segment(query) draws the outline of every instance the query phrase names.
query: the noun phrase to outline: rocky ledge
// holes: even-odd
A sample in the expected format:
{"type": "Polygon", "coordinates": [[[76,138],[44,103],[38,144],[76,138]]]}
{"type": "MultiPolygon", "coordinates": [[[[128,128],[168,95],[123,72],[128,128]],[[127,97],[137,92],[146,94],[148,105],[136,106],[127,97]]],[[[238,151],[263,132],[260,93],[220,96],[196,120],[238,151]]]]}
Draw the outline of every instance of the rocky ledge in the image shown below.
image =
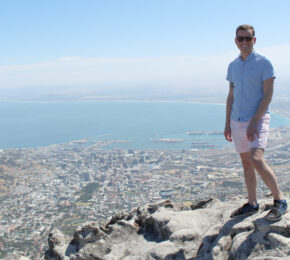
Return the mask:
{"type": "Polygon", "coordinates": [[[266,221],[265,216],[270,208],[272,200],[266,199],[260,201],[260,212],[249,217],[230,219],[230,213],[245,202],[240,198],[235,198],[230,201],[224,202],[211,199],[199,202],[195,204],[189,203],[182,205],[167,201],[139,208],[129,213],[114,215],[104,227],[98,226],[95,222],[84,224],[76,229],[73,239],[67,237],[57,229],[52,230],[48,238],[49,248],[46,255],[46,259],[55,260],[117,260],[121,259],[130,260],[138,260],[205,259],[289,259],[290,251],[290,212],[286,213],[281,221],[273,222],[266,221]]]}

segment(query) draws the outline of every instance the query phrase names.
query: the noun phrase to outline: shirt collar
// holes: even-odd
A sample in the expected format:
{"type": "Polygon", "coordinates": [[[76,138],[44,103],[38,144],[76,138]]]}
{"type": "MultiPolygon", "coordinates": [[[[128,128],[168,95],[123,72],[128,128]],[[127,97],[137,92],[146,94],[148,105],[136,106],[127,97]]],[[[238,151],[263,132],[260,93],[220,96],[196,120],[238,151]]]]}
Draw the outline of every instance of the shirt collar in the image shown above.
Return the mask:
{"type": "Polygon", "coordinates": [[[249,60],[253,59],[254,55],[255,57],[255,52],[254,49],[250,55],[249,54],[245,61],[243,60],[241,55],[239,56],[240,60],[244,62],[248,62],[249,60]]]}

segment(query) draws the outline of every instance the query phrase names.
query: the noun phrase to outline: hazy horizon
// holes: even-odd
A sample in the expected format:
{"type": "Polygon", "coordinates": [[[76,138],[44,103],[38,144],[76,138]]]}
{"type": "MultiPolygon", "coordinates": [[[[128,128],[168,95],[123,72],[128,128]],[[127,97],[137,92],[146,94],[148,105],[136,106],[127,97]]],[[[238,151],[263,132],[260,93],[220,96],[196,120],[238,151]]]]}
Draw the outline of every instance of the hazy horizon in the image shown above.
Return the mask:
{"type": "Polygon", "coordinates": [[[228,83],[225,79],[228,65],[239,53],[234,41],[236,27],[240,24],[247,23],[255,25],[257,40],[255,47],[256,51],[267,56],[273,63],[277,76],[275,83],[275,94],[289,96],[290,76],[288,72],[290,65],[290,36],[287,32],[290,25],[289,15],[290,1],[280,1],[274,4],[270,0],[245,1],[241,3],[222,0],[217,2],[207,1],[186,1],[160,0],[134,1],[130,0],[118,1],[83,1],[71,0],[40,2],[35,0],[25,1],[2,1],[0,5],[1,11],[0,22],[1,36],[0,47],[2,51],[0,55],[0,100],[15,99],[50,99],[63,97],[70,98],[92,96],[110,97],[117,96],[159,98],[212,95],[222,95],[227,93],[228,83]]]}

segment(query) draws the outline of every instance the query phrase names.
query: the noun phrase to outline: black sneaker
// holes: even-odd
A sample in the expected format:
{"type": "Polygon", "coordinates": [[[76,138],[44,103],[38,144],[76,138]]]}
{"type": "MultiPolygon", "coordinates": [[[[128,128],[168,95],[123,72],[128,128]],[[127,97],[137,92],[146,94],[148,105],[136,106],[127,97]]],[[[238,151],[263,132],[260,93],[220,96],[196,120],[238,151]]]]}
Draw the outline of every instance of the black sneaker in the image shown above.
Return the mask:
{"type": "Polygon", "coordinates": [[[244,205],[233,212],[232,213],[230,216],[230,218],[234,218],[242,216],[249,216],[254,214],[258,212],[259,210],[259,205],[255,206],[254,206],[249,203],[248,203],[244,204],[244,205]]]}
{"type": "Polygon", "coordinates": [[[274,200],[274,205],[273,207],[268,214],[267,213],[266,219],[270,221],[277,221],[281,220],[283,215],[286,213],[287,209],[287,204],[286,200],[274,200]]]}

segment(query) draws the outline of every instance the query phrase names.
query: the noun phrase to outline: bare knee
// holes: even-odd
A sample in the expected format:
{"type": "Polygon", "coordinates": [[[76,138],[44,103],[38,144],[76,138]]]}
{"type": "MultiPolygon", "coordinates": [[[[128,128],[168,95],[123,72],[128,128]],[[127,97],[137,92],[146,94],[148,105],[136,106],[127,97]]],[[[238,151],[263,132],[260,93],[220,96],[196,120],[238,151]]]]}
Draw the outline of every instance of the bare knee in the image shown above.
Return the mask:
{"type": "Polygon", "coordinates": [[[253,166],[253,164],[251,160],[249,159],[242,159],[242,164],[244,169],[251,169],[253,166]]]}
{"type": "Polygon", "coordinates": [[[241,153],[240,156],[244,170],[251,170],[253,167],[252,159],[251,158],[250,153],[241,153]]]}
{"type": "Polygon", "coordinates": [[[264,151],[265,150],[256,148],[251,150],[251,154],[250,155],[251,161],[255,168],[257,168],[264,164],[264,151]]]}

